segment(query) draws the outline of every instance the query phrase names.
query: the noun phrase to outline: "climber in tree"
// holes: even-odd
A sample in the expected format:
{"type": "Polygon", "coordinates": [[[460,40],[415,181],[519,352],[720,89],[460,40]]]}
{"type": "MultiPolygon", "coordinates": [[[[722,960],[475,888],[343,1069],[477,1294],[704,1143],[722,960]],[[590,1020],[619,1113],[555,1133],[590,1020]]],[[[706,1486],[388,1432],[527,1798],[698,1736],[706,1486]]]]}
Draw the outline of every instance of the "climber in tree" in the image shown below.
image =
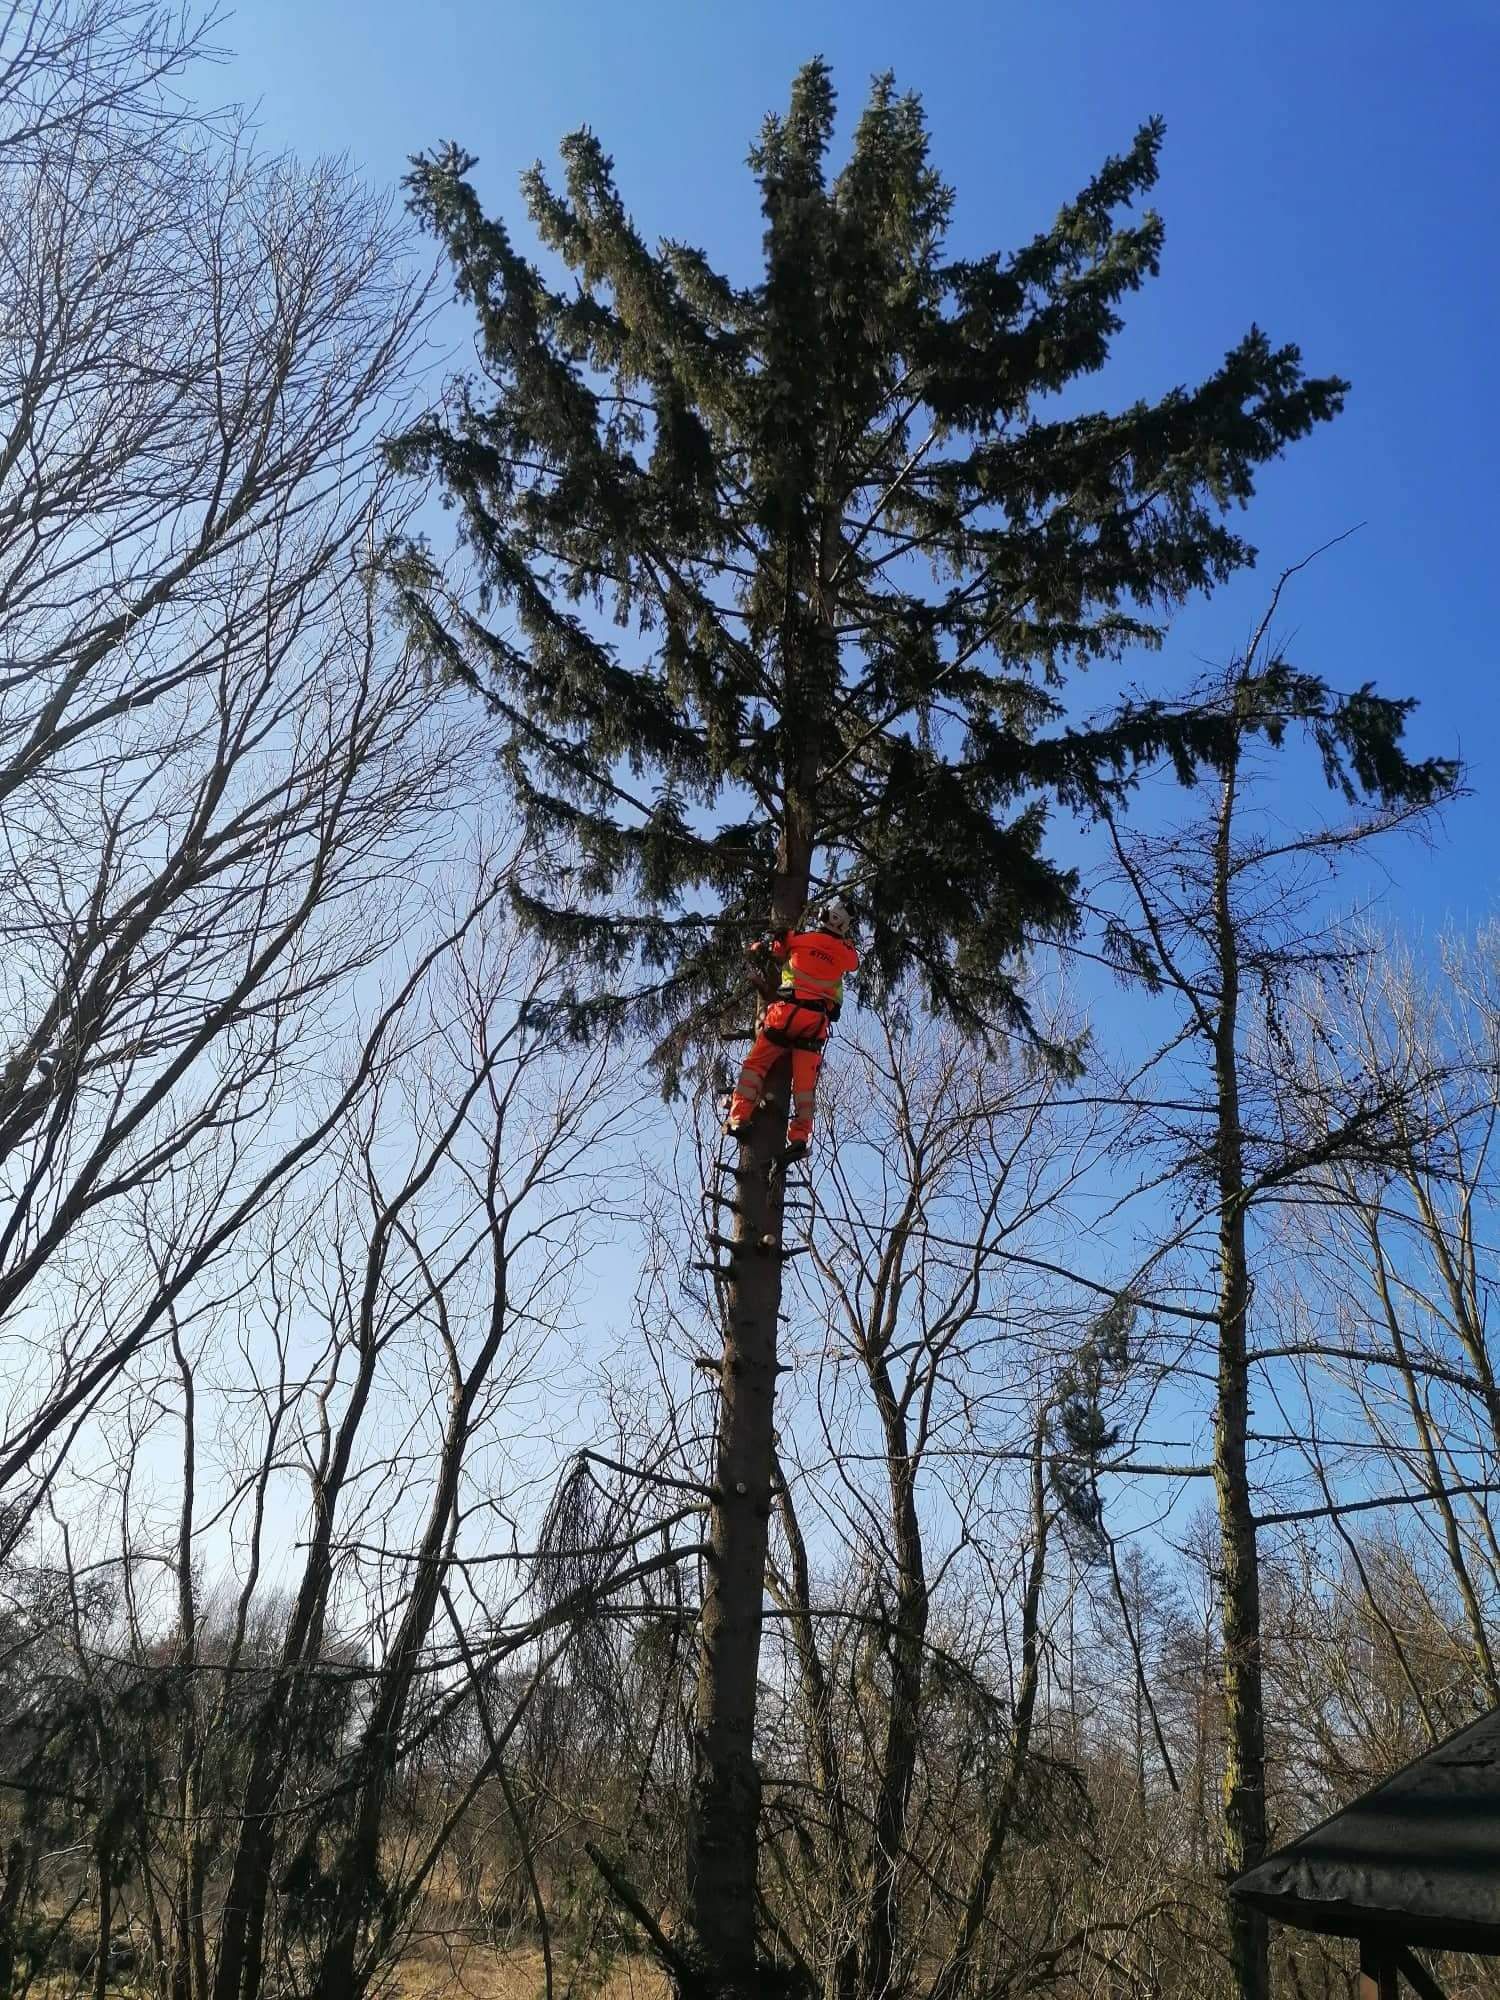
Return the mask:
{"type": "Polygon", "coordinates": [[[780,981],[744,1063],[731,1102],[725,1131],[735,1138],[746,1138],[769,1073],[785,1053],[790,1053],[792,1069],[792,1114],[788,1130],[788,1156],[795,1159],[806,1152],[812,1131],[817,1080],[831,1024],[837,1019],[842,1003],[844,977],[858,968],[859,956],[852,943],[853,917],[844,903],[834,899],[819,909],[809,929],[787,933],[752,951],[768,950],[781,964],[780,981]]]}

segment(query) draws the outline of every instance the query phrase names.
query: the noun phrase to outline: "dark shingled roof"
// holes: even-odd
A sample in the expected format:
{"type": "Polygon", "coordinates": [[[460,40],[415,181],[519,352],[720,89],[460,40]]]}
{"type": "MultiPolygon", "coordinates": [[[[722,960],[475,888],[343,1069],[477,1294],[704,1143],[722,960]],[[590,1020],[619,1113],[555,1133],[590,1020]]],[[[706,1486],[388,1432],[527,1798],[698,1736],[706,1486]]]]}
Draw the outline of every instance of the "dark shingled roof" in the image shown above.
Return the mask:
{"type": "Polygon", "coordinates": [[[1235,1880],[1230,1893],[1286,1924],[1343,1935],[1383,1935],[1410,1945],[1500,1954],[1500,1713],[1499,1708],[1452,1736],[1235,1880]]]}

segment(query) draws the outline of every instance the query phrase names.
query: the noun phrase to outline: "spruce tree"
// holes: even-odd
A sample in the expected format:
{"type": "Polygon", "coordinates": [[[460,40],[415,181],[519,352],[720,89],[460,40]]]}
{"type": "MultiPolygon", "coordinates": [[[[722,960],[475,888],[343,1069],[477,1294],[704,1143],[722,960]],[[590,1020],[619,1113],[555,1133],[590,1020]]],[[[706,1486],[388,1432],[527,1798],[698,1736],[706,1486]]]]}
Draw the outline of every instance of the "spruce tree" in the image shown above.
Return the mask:
{"type": "MultiPolygon", "coordinates": [[[[586,130],[563,141],[560,187],[533,168],[522,190],[549,272],[525,258],[475,194],[472,158],[453,146],[414,161],[408,190],[477,319],[478,368],[392,448],[398,465],[435,478],[454,512],[473,588],[449,584],[425,547],[406,550],[395,572],[408,615],[434,661],[493,706],[500,755],[530,838],[524,910],[572,953],[579,1027],[611,1008],[633,1017],[669,1074],[733,1001],[749,936],[794,922],[814,895],[836,884],[861,915],[866,1005],[908,989],[969,1028],[1028,1030],[1020,973],[1027,947],[1075,927],[1076,881],[1044,848],[1048,801],[1087,806],[1126,786],[1140,761],[1167,749],[1186,765],[1222,751],[1222,719],[1137,703],[1106,729],[1069,728],[1061,702],[1067,675],[1159,640],[1171,609],[1254,560],[1231,520],[1262,466],[1341,407],[1345,384],[1306,376],[1298,352],[1252,328],[1205,380],[1117,410],[1085,408],[1079,384],[1105,365],[1125,300],[1158,270],[1162,223],[1134,206],[1155,182],[1162,126],[1150,121],[1035,238],[1016,251],[961,259],[944,251],[954,196],[933,165],[920,103],[877,78],[841,168],[830,167],[836,99],[827,66],[814,61],[795,78],[787,114],[768,118],[749,156],[765,219],[763,269],[740,284],[682,242],[647,243],[624,206],[601,142],[586,130]]],[[[785,1130],[784,1077],[738,1167],[698,1689],[686,1907],[674,1963],[680,1988],[718,1996],[772,1991],[772,1969],[756,1962],[756,1681],[772,1480],[782,1186],[768,1170],[785,1130]]]]}

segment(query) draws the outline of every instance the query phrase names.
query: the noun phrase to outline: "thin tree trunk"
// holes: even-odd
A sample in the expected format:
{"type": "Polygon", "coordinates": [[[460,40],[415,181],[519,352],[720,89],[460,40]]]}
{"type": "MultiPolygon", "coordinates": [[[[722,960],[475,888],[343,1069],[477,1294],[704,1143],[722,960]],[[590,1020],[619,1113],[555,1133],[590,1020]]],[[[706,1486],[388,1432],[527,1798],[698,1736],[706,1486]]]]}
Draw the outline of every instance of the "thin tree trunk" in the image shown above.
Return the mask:
{"type": "Polygon", "coordinates": [[[306,1683],[305,1668],[315,1660],[316,1642],[332,1568],[331,1549],[335,1508],[347,1474],[354,1438],[365,1411],[374,1378],[377,1350],[369,1330],[361,1344],[360,1363],[329,1468],[319,1480],[314,1495],[314,1533],[283,1643],[280,1662],[256,1718],[248,1770],[238,1810],[240,1827],[223,1908],[212,2000],[259,2000],[264,1959],[264,1931],[275,1848],[274,1807],[290,1756],[293,1727],[306,1683]]]}
{"type": "Polygon", "coordinates": [[[1142,1682],[1138,1671],[1133,1681],[1133,1733],[1135,1774],[1138,1809],[1144,1822],[1148,1806],[1145,1755],[1144,1720],[1142,1698],[1142,1682]]]}
{"type": "Polygon", "coordinates": [[[876,1805],[869,1894],[864,1929],[862,1991],[878,1996],[892,1991],[900,1928],[900,1863],[907,1846],[907,1822],[920,1736],[925,1641],[929,1614],[924,1552],[916,1499],[916,1479],[906,1422],[883,1355],[873,1354],[867,1365],[883,1429],[897,1598],[891,1638],[891,1685],[876,1805]]]}
{"type": "Polygon", "coordinates": [[[183,1710],[179,1738],[178,1818],[180,1847],[174,1896],[171,2000],[208,2000],[209,1978],[207,1939],[203,1906],[207,1867],[201,1823],[201,1786],[203,1755],[197,1646],[197,1602],[192,1568],[196,1481],[195,1384],[192,1367],[183,1349],[174,1314],[171,1338],[183,1393],[183,1491],[179,1510],[177,1565],[178,1603],[178,1667],[183,1679],[183,1710]]]}
{"type": "Polygon", "coordinates": [[[16,1920],[28,1871],[28,1848],[25,1839],[19,1833],[9,1841],[6,1852],[4,1881],[0,1888],[0,1995],[11,1992],[15,1966],[16,1920]]]}
{"type": "MultiPolygon", "coordinates": [[[[1462,1600],[1471,1641],[1473,1662],[1492,1702],[1500,1699],[1500,1689],[1482,1607],[1466,1561],[1458,1518],[1441,1464],[1431,1418],[1422,1396],[1406,1343],[1399,1310],[1392,1295],[1378,1211],[1371,1208],[1363,1219],[1371,1253],[1371,1270],[1387,1326],[1410,1417],[1426,1470],[1429,1490],[1442,1525],[1450,1567],[1462,1600]]],[[[1421,1690],[1413,1687],[1432,1741],[1440,1735],[1421,1690]]],[[[1373,1593],[1366,1589],[1373,1610],[1375,1603],[1373,1593]]],[[[1398,1642],[1396,1652],[1406,1665],[1398,1642]]]]}
{"type": "MultiPolygon", "coordinates": [[[[1249,1421],[1247,1199],[1240,1114],[1237,1051],[1239,987],[1238,943],[1230,900],[1231,837],[1237,772],[1232,761],[1224,779],[1215,847],[1215,923],[1220,992],[1213,1053],[1217,1107],[1218,1280],[1218,1363],[1214,1466],[1221,1549],[1222,1686],[1225,1722],[1223,1783],[1226,1869],[1231,1877],[1260,1861],[1267,1847],[1260,1596],[1256,1534],[1247,1462],[1247,1434],[1249,1421]]],[[[1264,1917],[1231,1899],[1228,1910],[1232,1974],[1238,2000],[1267,2000],[1269,1989],[1268,1928],[1264,1917]]]]}
{"type": "Polygon", "coordinates": [[[824,2000],[856,2000],[858,1976],[858,1940],[853,1927],[842,1920],[856,1901],[854,1845],[843,1798],[840,1756],[835,1734],[832,1694],[817,1644],[811,1605],[810,1567],[804,1538],[778,1454],[774,1470],[775,1492],[790,1553],[790,1575],[777,1594],[786,1609],[801,1678],[822,1810],[825,1820],[821,1898],[825,1935],[839,1940],[829,1953],[823,1979],[824,2000]]]}
{"type": "Polygon", "coordinates": [[[989,1819],[984,1846],[977,1858],[954,1943],[928,1988],[928,2000],[956,2000],[972,1991],[976,1957],[1025,1778],[1039,1685],[1042,1653],[1041,1606],[1050,1523],[1047,1505],[1045,1450],[1045,1415],[1039,1414],[1031,1452],[1031,1552],[1022,1607],[1021,1673],[1014,1700],[1011,1749],[989,1819]]]}
{"type": "Polygon", "coordinates": [[[1196,1778],[1192,1849],[1194,1863],[1204,1863],[1210,1850],[1207,1778],[1209,1755],[1209,1715],[1212,1673],[1212,1603],[1206,1606],[1202,1632],[1203,1648],[1194,1689],[1196,1778]]]}
{"type": "MultiPolygon", "coordinates": [[[[491,1144],[487,1196],[491,1237],[491,1298],[487,1333],[467,1373],[460,1377],[455,1360],[450,1409],[425,1531],[416,1554],[413,1587],[372,1704],[355,1762],[359,1782],[348,1832],[331,1872],[337,1885],[335,1906],[319,1978],[322,2000],[360,2000],[378,1963],[378,1948],[362,1966],[358,1959],[367,1919],[371,1916],[388,1788],[398,1762],[399,1732],[452,1558],[461,1480],[479,1399],[508,1331],[508,1261],[497,1197],[503,1130],[498,1125],[491,1144]]],[[[432,1283],[435,1310],[445,1315],[440,1289],[432,1283]]],[[[389,1942],[388,1921],[376,1942],[380,1948],[389,1942]]]]}
{"type": "Polygon", "coordinates": [[[258,2000],[264,1972],[265,1940],[277,1831],[274,1807],[292,1757],[297,1721],[320,1646],[333,1570],[335,1525],[356,1442],[373,1392],[380,1349],[375,1317],[386,1261],[402,1213],[428,1184],[492,1071],[480,1063],[446,1118],[445,1125],[398,1193],[383,1202],[373,1220],[360,1287],[353,1347],[358,1360],[345,1407],[314,1476],[312,1499],[312,1533],[276,1669],[256,1720],[239,1812],[240,1827],[223,1906],[212,2000],[258,2000]]]}
{"type": "MultiPolygon", "coordinates": [[[[99,1889],[99,1905],[96,1952],[91,1983],[92,2000],[107,2000],[112,1937],[114,1857],[112,1838],[106,1829],[100,1833],[96,1843],[96,1860],[99,1889]]],[[[101,1817],[107,1822],[113,1810],[113,1800],[106,1794],[100,1806],[101,1817]]]]}

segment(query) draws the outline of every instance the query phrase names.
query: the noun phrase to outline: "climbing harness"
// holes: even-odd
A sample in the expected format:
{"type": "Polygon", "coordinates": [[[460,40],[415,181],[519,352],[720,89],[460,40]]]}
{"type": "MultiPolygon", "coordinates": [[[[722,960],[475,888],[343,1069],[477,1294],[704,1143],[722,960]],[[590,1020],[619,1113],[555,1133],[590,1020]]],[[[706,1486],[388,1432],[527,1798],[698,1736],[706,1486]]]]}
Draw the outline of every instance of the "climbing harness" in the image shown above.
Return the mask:
{"type": "MultiPolygon", "coordinates": [[[[783,1029],[763,1025],[759,1032],[775,1046],[786,1049],[821,1053],[826,1046],[828,1035],[826,1030],[820,1035],[799,1037],[789,1034],[783,1029]]],[[[800,1011],[828,1014],[828,1009],[821,1004],[797,1001],[792,1004],[800,1011]]]]}

